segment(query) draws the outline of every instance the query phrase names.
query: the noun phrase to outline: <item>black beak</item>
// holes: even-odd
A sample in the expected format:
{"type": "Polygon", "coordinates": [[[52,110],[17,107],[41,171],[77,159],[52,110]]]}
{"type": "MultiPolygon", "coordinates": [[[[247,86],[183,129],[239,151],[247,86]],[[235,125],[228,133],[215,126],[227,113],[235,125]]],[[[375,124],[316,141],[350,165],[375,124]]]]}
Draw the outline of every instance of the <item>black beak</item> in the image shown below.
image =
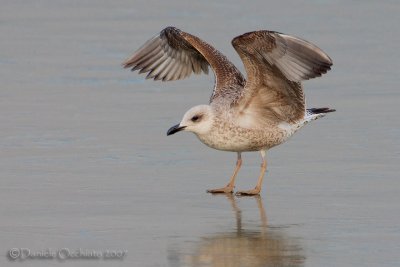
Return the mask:
{"type": "Polygon", "coordinates": [[[176,125],[171,127],[167,132],[167,136],[171,135],[182,130],[186,128],[186,126],[181,126],[178,124],[176,125]]]}

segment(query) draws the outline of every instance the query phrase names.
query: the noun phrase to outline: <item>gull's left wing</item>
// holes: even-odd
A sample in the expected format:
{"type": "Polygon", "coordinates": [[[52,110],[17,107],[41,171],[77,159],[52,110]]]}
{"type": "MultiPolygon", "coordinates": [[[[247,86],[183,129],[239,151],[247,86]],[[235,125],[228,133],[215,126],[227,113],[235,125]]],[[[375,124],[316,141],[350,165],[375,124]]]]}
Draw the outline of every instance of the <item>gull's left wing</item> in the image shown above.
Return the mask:
{"type": "Polygon", "coordinates": [[[192,73],[199,74],[203,73],[208,74],[208,66],[211,66],[215,74],[215,85],[211,100],[219,96],[228,94],[230,90],[243,87],[245,80],[242,75],[232,63],[221,53],[213,47],[199,38],[190,34],[173,27],[167,27],[154,37],[148,41],[123,63],[124,68],[132,68],[132,70],[140,70],[139,73],[148,73],[146,78],[151,78],[155,80],[170,81],[183,79],[189,77],[192,73]]]}

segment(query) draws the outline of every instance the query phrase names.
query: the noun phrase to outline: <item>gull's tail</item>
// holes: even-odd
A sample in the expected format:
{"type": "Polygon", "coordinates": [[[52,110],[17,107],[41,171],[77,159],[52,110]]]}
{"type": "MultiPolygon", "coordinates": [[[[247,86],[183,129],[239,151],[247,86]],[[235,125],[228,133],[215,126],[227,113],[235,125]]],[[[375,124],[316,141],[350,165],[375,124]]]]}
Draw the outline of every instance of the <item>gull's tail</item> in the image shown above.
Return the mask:
{"type": "Polygon", "coordinates": [[[331,109],[326,107],[322,108],[314,108],[306,109],[306,115],[304,119],[305,121],[305,123],[315,120],[324,116],[328,113],[337,111],[335,109],[331,109]]]}
{"type": "Polygon", "coordinates": [[[325,116],[325,115],[330,112],[334,112],[337,110],[325,107],[323,108],[314,108],[306,109],[305,115],[304,118],[297,123],[296,124],[292,124],[290,135],[292,134],[298,130],[302,127],[309,122],[325,116]]]}

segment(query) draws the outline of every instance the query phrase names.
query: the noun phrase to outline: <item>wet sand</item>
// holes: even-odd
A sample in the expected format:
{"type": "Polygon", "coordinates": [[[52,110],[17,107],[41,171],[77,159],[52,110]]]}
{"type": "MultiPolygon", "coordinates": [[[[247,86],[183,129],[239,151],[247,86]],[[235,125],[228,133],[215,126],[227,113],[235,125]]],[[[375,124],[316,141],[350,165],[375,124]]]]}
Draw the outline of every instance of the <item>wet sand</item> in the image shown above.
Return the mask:
{"type": "MultiPolygon", "coordinates": [[[[0,74],[1,80],[0,103],[0,241],[0,266],[55,266],[59,261],[34,259],[10,262],[5,255],[10,248],[28,248],[32,250],[58,249],[127,250],[123,260],[65,260],[64,266],[398,266],[400,238],[400,181],[399,177],[400,135],[398,74],[400,68],[398,47],[400,36],[398,24],[399,4],[395,1],[351,3],[323,1],[255,2],[247,7],[239,1],[184,3],[177,1],[42,1],[3,1],[0,11],[0,74]],[[243,71],[243,67],[229,41],[235,36],[256,29],[271,29],[302,37],[315,43],[330,55],[334,63],[333,70],[321,78],[304,83],[308,107],[333,107],[338,111],[308,125],[285,144],[271,150],[267,155],[269,166],[260,198],[240,198],[205,194],[206,189],[224,185],[233,171],[236,154],[210,150],[188,132],[166,137],[166,129],[180,121],[185,111],[193,105],[207,103],[213,84],[213,75],[192,77],[183,81],[167,83],[145,81],[144,77],[122,69],[120,63],[146,40],[167,25],[173,25],[200,36],[224,53],[243,71]]],[[[258,153],[245,153],[236,189],[252,188],[257,180],[260,161],[258,153]]]]}

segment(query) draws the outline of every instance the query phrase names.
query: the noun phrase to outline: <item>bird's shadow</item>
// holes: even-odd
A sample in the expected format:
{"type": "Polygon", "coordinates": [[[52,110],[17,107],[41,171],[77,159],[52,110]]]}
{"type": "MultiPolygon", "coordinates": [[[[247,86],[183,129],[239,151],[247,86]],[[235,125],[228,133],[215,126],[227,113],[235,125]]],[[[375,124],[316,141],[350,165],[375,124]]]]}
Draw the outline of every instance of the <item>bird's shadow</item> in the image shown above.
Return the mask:
{"type": "MultiPolygon", "coordinates": [[[[173,262],[170,261],[171,266],[228,266],[232,267],[247,266],[303,266],[305,261],[304,250],[299,239],[288,236],[284,231],[286,227],[272,227],[267,225],[267,217],[261,196],[256,196],[250,197],[255,200],[259,214],[259,224],[255,227],[245,227],[246,223],[243,216],[236,197],[230,194],[226,194],[225,197],[229,202],[234,212],[234,216],[236,223],[235,228],[230,231],[223,232],[219,232],[201,237],[192,251],[182,254],[172,250],[169,251],[169,257],[173,262]]],[[[249,197],[244,198],[249,200],[249,197]]]]}

